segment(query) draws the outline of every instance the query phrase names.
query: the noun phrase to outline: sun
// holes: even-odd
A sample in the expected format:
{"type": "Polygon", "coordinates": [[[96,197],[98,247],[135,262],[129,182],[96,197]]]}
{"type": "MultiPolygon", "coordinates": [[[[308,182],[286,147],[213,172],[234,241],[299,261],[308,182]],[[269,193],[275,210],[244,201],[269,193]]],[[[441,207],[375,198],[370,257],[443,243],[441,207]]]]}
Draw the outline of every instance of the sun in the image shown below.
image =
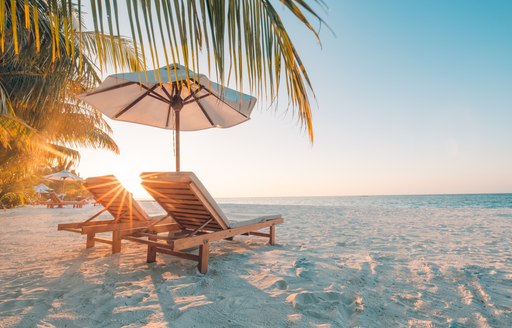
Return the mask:
{"type": "Polygon", "coordinates": [[[127,172],[120,170],[114,174],[126,189],[132,193],[134,198],[140,200],[150,199],[151,197],[145,190],[141,185],[141,181],[140,177],[132,172],[127,172]]]}

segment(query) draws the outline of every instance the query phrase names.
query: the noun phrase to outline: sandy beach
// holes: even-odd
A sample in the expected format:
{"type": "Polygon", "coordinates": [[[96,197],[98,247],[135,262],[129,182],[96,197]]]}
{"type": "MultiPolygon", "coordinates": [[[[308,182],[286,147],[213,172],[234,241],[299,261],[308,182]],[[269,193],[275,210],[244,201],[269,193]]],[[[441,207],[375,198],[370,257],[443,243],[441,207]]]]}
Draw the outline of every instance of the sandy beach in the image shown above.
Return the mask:
{"type": "Polygon", "coordinates": [[[243,1],[123,1],[3,0],[0,4],[0,328],[164,327],[181,328],[346,328],[351,327],[374,328],[512,328],[512,61],[512,0],[481,1],[411,0],[379,1],[265,0],[243,1]]]}
{"type": "Polygon", "coordinates": [[[0,213],[0,246],[2,250],[0,265],[0,327],[281,327],[508,327],[512,319],[512,260],[511,253],[512,209],[456,208],[396,208],[344,206],[222,204],[225,213],[282,213],[287,221],[277,229],[277,246],[266,245],[266,240],[255,237],[237,237],[234,242],[226,241],[212,244],[209,273],[203,276],[197,272],[195,263],[163,255],[158,256],[157,263],[147,264],[145,246],[124,241],[121,254],[111,255],[109,246],[100,244],[86,251],[84,237],[55,229],[59,223],[83,219],[97,211],[98,207],[51,209],[32,207],[18,208],[0,213]]]}

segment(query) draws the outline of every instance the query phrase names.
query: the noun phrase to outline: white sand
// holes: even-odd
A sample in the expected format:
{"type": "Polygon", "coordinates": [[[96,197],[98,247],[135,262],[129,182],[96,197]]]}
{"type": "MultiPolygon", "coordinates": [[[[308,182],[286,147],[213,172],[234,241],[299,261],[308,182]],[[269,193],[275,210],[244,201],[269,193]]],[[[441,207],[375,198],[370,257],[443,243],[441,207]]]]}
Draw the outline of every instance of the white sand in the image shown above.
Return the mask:
{"type": "Polygon", "coordinates": [[[84,236],[55,230],[58,223],[82,219],[99,210],[90,206],[82,209],[21,208],[0,213],[0,327],[140,327],[381,327],[509,327],[512,322],[512,209],[393,209],[346,207],[223,205],[226,211],[281,212],[287,221],[277,229],[278,246],[265,245],[266,239],[240,237],[212,245],[209,273],[204,276],[198,273],[193,262],[159,254],[156,264],[145,264],[146,248],[140,245],[124,241],[122,254],[111,255],[109,245],[100,244],[86,251],[84,236]]]}

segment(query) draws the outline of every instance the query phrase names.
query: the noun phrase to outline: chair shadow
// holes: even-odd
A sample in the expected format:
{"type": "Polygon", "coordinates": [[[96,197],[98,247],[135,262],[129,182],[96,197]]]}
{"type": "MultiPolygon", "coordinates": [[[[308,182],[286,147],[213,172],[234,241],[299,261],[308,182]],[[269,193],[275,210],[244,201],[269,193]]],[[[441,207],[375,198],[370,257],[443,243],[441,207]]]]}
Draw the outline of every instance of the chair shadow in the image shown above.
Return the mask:
{"type": "Polygon", "coordinates": [[[69,267],[57,278],[42,283],[38,288],[46,288],[47,292],[41,294],[37,297],[32,299],[33,306],[30,311],[23,315],[22,319],[18,322],[17,327],[35,327],[48,315],[49,311],[52,307],[52,303],[63,296],[67,292],[67,287],[76,281],[77,272],[83,277],[79,269],[83,262],[77,259],[86,257],[90,251],[82,250],[77,257],[66,261],[60,264],[69,264],[69,267]]]}
{"type": "MultiPolygon", "coordinates": [[[[244,243],[236,240],[216,246],[210,256],[210,270],[207,275],[198,274],[195,262],[159,254],[157,263],[147,264],[145,260],[145,248],[129,243],[130,249],[124,249],[122,254],[112,255],[108,254],[108,248],[101,249],[82,250],[73,258],[64,260],[56,264],[67,268],[56,278],[46,279],[42,275],[41,280],[27,288],[45,290],[29,294],[29,301],[13,299],[14,309],[22,318],[14,327],[33,327],[46,323],[58,326],[101,326],[135,324],[145,325],[153,323],[155,319],[172,327],[179,323],[186,324],[191,322],[208,323],[212,325],[245,326],[265,325],[265,320],[252,322],[248,318],[258,318],[262,306],[266,307],[266,311],[274,311],[278,307],[287,312],[291,311],[290,307],[281,300],[275,300],[266,292],[250,284],[247,277],[251,275],[251,266],[239,266],[259,249],[270,247],[259,241],[244,243]],[[215,313],[214,317],[204,317],[211,309],[215,313]],[[28,306],[32,306],[28,312],[22,313],[28,306]],[[232,264],[236,271],[230,270],[232,264]],[[209,311],[202,311],[206,306],[209,311]]],[[[286,315],[283,315],[281,324],[286,325],[286,315]]],[[[36,272],[27,274],[37,276],[36,272]]]]}
{"type": "Polygon", "coordinates": [[[158,302],[166,322],[170,326],[177,326],[189,324],[193,322],[199,325],[217,326],[256,327],[267,325],[268,321],[267,316],[260,316],[264,312],[272,312],[274,318],[280,316],[282,320],[274,326],[287,326],[288,316],[294,312],[290,306],[281,299],[274,298],[265,291],[250,284],[247,278],[251,276],[254,266],[249,265],[239,266],[240,262],[244,262],[258,249],[272,247],[264,244],[260,241],[252,243],[240,243],[240,239],[233,241],[224,241],[215,251],[210,253],[210,266],[209,271],[205,276],[199,273],[195,262],[181,259],[162,254],[158,254],[156,263],[148,264],[152,283],[157,295],[158,302]],[[236,270],[235,276],[233,270],[223,271],[227,264],[236,270]],[[226,247],[236,249],[237,253],[226,251],[226,247]],[[215,313],[214,316],[204,318],[205,313],[215,313]]]}

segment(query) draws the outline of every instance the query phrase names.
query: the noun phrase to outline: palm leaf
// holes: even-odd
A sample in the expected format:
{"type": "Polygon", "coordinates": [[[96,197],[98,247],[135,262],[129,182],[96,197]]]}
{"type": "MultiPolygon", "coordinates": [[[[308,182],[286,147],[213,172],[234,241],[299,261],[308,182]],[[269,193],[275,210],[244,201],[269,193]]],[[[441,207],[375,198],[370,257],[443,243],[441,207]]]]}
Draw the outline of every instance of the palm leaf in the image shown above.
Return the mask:
{"type": "Polygon", "coordinates": [[[142,59],[142,55],[134,48],[134,44],[127,38],[119,36],[111,36],[94,32],[85,32],[78,33],[82,39],[82,45],[84,48],[84,52],[96,58],[100,61],[100,57],[103,57],[104,62],[111,65],[117,69],[127,69],[133,71],[140,70],[142,59]],[[100,43],[103,48],[99,47],[100,43]]]}
{"type": "MultiPolygon", "coordinates": [[[[259,96],[265,96],[272,104],[283,91],[288,97],[290,106],[313,141],[313,130],[310,97],[314,97],[313,87],[305,67],[275,6],[279,4],[290,14],[297,19],[319,40],[319,28],[326,25],[316,9],[325,10],[327,6],[323,0],[178,0],[126,0],[131,29],[134,41],[133,48],[135,55],[129,59],[123,60],[122,40],[119,36],[119,10],[116,0],[90,0],[95,31],[93,43],[91,36],[79,43],[79,51],[83,45],[95,53],[101,71],[108,62],[112,62],[116,70],[125,67],[139,71],[146,69],[146,54],[154,66],[159,66],[161,54],[156,51],[156,35],[160,36],[160,42],[167,47],[163,54],[166,64],[170,57],[195,71],[200,67],[200,51],[205,51],[208,70],[213,69],[220,83],[225,84],[233,79],[236,87],[242,91],[246,88],[259,96]],[[135,66],[135,57],[140,59],[139,50],[143,61],[142,66],[135,66]],[[312,25],[311,18],[320,24],[318,30],[312,25]],[[109,33],[104,35],[106,25],[109,33]]],[[[71,5],[69,0],[53,0],[44,5],[44,1],[29,0],[29,6],[34,4],[49,11],[49,35],[52,42],[52,62],[67,53],[67,38],[62,39],[65,47],[60,47],[61,36],[58,30],[59,26],[71,25],[73,10],[62,10],[71,5]]],[[[23,52],[25,45],[17,42],[23,33],[18,33],[17,22],[26,21],[26,1],[10,0],[0,5],[0,31],[10,16],[12,34],[0,33],[0,41],[2,45],[8,37],[12,38],[14,53],[23,52]]],[[[64,36],[74,34],[64,27],[64,36]]],[[[78,53],[80,64],[82,51],[72,52],[78,53]]],[[[41,26],[46,20],[38,18],[41,26]]],[[[37,45],[45,43],[41,38],[37,45]]],[[[78,9],[81,18],[80,5],[78,9]]]]}

